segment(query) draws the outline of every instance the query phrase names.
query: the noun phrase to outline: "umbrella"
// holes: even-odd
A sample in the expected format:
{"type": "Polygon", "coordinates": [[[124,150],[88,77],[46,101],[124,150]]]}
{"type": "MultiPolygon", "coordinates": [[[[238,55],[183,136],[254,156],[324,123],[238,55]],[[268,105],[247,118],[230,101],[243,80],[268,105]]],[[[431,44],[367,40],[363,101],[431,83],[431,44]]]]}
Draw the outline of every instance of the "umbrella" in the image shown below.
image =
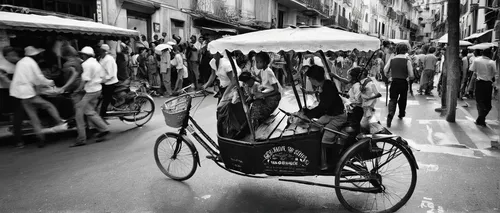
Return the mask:
{"type": "Polygon", "coordinates": [[[468,49],[478,50],[482,50],[494,47],[498,47],[498,44],[496,43],[482,43],[478,44],[468,47],[468,49]]]}
{"type": "MultiPolygon", "coordinates": [[[[448,34],[446,34],[442,36],[438,41],[438,43],[446,43],[447,45],[448,41],[448,34]]],[[[460,40],[459,42],[459,46],[470,46],[473,44],[467,41],[461,40],[460,40]]]]}
{"type": "Polygon", "coordinates": [[[219,52],[222,53],[226,50],[231,51],[239,50],[246,55],[251,51],[260,52],[260,51],[271,52],[289,51],[293,50],[297,52],[304,52],[308,51],[315,52],[320,50],[325,51],[351,50],[355,48],[361,51],[377,50],[380,46],[380,40],[376,38],[367,35],[354,33],[322,26],[315,26],[311,27],[290,27],[282,29],[272,29],[225,37],[209,43],[208,48],[212,54],[219,52]]]}
{"type": "Polygon", "coordinates": [[[172,49],[172,46],[167,44],[159,44],[159,45],[155,47],[155,53],[160,55],[162,54],[162,50],[163,51],[166,49],[172,49]]]}

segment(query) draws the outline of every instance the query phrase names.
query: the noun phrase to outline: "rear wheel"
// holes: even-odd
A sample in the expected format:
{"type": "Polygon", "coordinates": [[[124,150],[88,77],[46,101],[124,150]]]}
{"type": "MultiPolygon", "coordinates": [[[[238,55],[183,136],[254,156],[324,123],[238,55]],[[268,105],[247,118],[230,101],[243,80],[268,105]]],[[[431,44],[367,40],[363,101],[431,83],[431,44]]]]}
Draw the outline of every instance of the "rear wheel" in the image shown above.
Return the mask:
{"type": "Polygon", "coordinates": [[[196,161],[196,150],[194,146],[190,143],[186,141],[183,137],[177,134],[171,133],[167,133],[160,136],[157,140],[154,149],[154,155],[156,163],[160,170],[167,176],[172,179],[180,181],[186,180],[190,178],[195,172],[197,168],[196,161]]]}
{"type": "Polygon", "coordinates": [[[149,122],[153,115],[155,110],[155,105],[153,100],[146,96],[141,95],[136,97],[132,103],[130,103],[128,108],[133,111],[138,111],[135,113],[130,115],[124,116],[121,119],[128,122],[132,122],[134,123],[139,127],[143,126],[144,125],[148,122],[149,122]]]}
{"type": "Polygon", "coordinates": [[[335,186],[349,187],[368,191],[361,192],[337,188],[336,193],[339,200],[345,207],[351,211],[360,212],[394,212],[401,208],[410,198],[414,191],[417,179],[416,166],[412,159],[411,154],[399,143],[391,139],[374,142],[366,141],[358,142],[346,151],[340,160],[336,171],[335,186]],[[369,143],[373,144],[370,152],[369,143]]]}

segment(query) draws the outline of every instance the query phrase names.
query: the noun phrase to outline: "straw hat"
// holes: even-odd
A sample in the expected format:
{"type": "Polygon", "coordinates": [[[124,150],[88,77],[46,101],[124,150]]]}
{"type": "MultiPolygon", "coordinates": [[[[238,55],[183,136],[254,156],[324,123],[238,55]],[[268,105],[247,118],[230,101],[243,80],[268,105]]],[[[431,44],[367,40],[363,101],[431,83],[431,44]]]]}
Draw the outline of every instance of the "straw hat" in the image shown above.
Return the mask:
{"type": "Polygon", "coordinates": [[[25,48],[25,55],[28,56],[34,56],[39,54],[44,51],[46,50],[42,49],[39,49],[32,46],[29,46],[25,48]]]}
{"type": "Polygon", "coordinates": [[[80,52],[81,53],[92,56],[95,56],[94,50],[90,47],[88,46],[84,47],[80,52]]]}
{"type": "Polygon", "coordinates": [[[110,51],[110,49],[109,45],[105,44],[102,44],[100,48],[106,51],[110,51]]]}

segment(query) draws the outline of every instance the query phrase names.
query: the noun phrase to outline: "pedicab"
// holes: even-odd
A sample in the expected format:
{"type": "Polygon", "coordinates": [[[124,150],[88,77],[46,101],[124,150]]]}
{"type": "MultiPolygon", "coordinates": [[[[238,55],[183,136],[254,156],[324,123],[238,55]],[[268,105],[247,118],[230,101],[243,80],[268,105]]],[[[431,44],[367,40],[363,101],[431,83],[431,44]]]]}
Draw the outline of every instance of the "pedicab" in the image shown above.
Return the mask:
{"type": "MultiPolygon", "coordinates": [[[[200,163],[199,154],[193,140],[197,141],[209,154],[208,158],[221,168],[234,174],[255,178],[277,178],[282,181],[325,187],[334,189],[340,202],[348,210],[356,212],[393,212],[401,208],[410,198],[416,186],[418,165],[410,147],[404,139],[387,131],[375,131],[369,134],[349,135],[342,131],[337,131],[324,127],[315,120],[303,119],[298,123],[289,122],[289,118],[294,117],[293,110],[297,111],[302,108],[299,92],[294,85],[282,98],[280,106],[265,123],[254,131],[248,115],[248,109],[241,87],[237,86],[238,92],[250,131],[248,137],[241,139],[226,138],[217,133],[217,142],[211,138],[189,113],[198,107],[191,102],[204,91],[186,93],[163,103],[162,109],[167,125],[174,128],[178,128],[178,132],[167,132],[158,137],[154,147],[154,155],[157,166],[165,175],[174,180],[183,181],[193,176],[200,163]],[[320,169],[321,151],[321,139],[324,131],[337,133],[339,140],[349,138],[351,142],[346,142],[339,157],[335,158],[334,169],[324,171],[320,169]],[[298,176],[329,176],[334,178],[328,183],[291,179],[298,176]],[[296,101],[297,106],[286,105],[296,101]]],[[[360,52],[379,49],[380,40],[368,36],[324,27],[291,27],[284,29],[273,29],[222,38],[209,44],[211,54],[225,52],[230,58],[232,51],[238,50],[246,54],[252,51],[282,53],[287,63],[286,70],[291,75],[291,58],[289,53],[298,52],[319,52],[327,65],[324,51],[337,51],[357,48],[360,52]]],[[[229,59],[235,76],[237,75],[235,62],[229,59]]]]}

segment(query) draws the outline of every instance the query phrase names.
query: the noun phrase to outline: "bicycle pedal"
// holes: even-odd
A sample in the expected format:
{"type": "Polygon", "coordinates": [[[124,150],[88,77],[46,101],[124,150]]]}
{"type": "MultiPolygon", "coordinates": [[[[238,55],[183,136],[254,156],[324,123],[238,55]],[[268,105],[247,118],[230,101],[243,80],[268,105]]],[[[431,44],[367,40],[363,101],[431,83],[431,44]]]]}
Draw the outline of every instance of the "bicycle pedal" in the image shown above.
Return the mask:
{"type": "Polygon", "coordinates": [[[222,162],[222,158],[221,160],[220,157],[216,156],[218,157],[211,156],[213,155],[209,155],[207,156],[206,157],[206,158],[212,160],[220,162],[222,162]]]}

